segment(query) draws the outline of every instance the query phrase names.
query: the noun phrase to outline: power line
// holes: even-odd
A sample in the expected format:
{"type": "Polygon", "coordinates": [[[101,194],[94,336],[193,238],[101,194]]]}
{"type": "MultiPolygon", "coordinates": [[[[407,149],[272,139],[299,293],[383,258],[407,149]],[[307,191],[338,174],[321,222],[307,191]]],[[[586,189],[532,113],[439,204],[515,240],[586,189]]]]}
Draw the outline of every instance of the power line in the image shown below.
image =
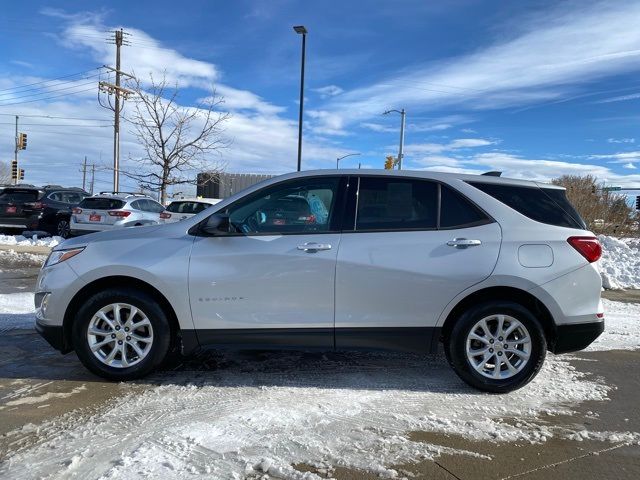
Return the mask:
{"type": "MultiPolygon", "coordinates": [[[[69,117],[46,115],[24,114],[20,114],[20,117],[37,118],[61,119],[68,120],[80,120],[95,121],[110,122],[113,120],[96,118],[74,117],[69,117]]],[[[0,115],[10,116],[14,116],[17,114],[11,113],[0,113],[0,115]]]]}
{"type": "Polygon", "coordinates": [[[16,99],[33,97],[47,95],[54,93],[73,89],[83,87],[83,86],[94,85],[94,81],[86,82],[87,83],[75,84],[67,87],[56,89],[48,89],[45,91],[41,91],[37,93],[34,93],[22,95],[18,95],[10,98],[4,99],[0,99],[0,102],[7,101],[12,101],[16,99]]]}
{"type": "Polygon", "coordinates": [[[92,79],[90,78],[100,77],[102,73],[97,74],[89,75],[79,78],[71,80],[63,81],[51,81],[50,84],[45,84],[38,86],[28,88],[22,87],[17,87],[13,90],[8,90],[4,93],[0,93],[0,96],[7,96],[15,94],[21,94],[26,92],[35,91],[41,91],[46,89],[50,89],[56,87],[65,86],[69,84],[76,84],[85,80],[92,79]]]}
{"type": "Polygon", "coordinates": [[[49,83],[53,81],[59,80],[72,77],[77,76],[97,70],[101,70],[105,67],[97,67],[92,69],[81,72],[76,73],[41,81],[10,88],[0,89],[0,92],[17,89],[18,88],[29,87],[35,85],[39,85],[45,83],[49,83]]]}
{"type": "MultiPolygon", "coordinates": [[[[74,127],[97,128],[109,128],[113,125],[97,125],[75,124],[54,124],[32,123],[20,123],[21,126],[28,126],[51,127],[74,127]]],[[[13,125],[13,122],[0,122],[0,125],[13,125]]]]}
{"type": "Polygon", "coordinates": [[[4,107],[14,105],[19,105],[23,104],[36,102],[48,100],[61,97],[69,96],[86,92],[91,91],[95,91],[95,87],[85,89],[72,92],[68,92],[63,94],[40,98],[32,100],[23,101],[3,104],[0,107],[4,107]]]}

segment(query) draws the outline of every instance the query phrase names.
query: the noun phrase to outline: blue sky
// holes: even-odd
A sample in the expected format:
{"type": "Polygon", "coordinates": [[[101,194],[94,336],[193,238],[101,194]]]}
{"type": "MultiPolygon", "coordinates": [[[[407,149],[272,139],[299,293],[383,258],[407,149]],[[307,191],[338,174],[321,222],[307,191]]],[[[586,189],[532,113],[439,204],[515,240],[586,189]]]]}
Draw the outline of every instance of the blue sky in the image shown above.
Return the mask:
{"type": "MultiPolygon", "coordinates": [[[[303,168],[334,168],[336,156],[357,152],[361,154],[344,160],[344,167],[382,168],[385,156],[397,153],[399,116],[381,116],[386,109],[407,109],[405,168],[474,172],[499,169],[509,176],[547,180],[564,173],[591,173],[611,185],[640,186],[640,29],[636,28],[640,12],[640,1],[571,2],[421,1],[247,1],[159,1],[147,2],[25,1],[13,4],[0,19],[0,103],[0,148],[6,161],[12,158],[15,113],[21,116],[22,130],[29,134],[28,150],[21,152],[21,166],[27,170],[26,182],[79,184],[82,158],[108,166],[112,153],[110,114],[97,103],[98,66],[113,63],[114,47],[105,42],[109,30],[120,27],[132,34],[122,52],[123,68],[145,79],[150,72],[180,83],[180,103],[188,107],[209,94],[212,85],[224,99],[223,110],[232,113],[223,133],[231,145],[210,160],[212,164],[223,164],[228,171],[281,173],[295,169],[300,49],[300,39],[291,28],[298,23],[308,27],[303,168]]],[[[124,168],[136,169],[141,150],[125,124],[121,146],[124,168]]],[[[110,172],[99,170],[97,188],[109,188],[110,172]]]]}

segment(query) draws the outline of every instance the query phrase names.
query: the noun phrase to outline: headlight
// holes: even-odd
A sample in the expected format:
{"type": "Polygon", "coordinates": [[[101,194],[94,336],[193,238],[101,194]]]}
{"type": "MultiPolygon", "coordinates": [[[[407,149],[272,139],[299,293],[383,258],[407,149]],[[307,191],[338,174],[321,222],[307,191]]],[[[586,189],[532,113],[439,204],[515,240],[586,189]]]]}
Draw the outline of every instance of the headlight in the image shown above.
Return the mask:
{"type": "Polygon", "coordinates": [[[76,248],[63,250],[55,250],[51,252],[44,265],[46,267],[54,265],[65,261],[75,256],[83,251],[85,247],[76,248]]]}

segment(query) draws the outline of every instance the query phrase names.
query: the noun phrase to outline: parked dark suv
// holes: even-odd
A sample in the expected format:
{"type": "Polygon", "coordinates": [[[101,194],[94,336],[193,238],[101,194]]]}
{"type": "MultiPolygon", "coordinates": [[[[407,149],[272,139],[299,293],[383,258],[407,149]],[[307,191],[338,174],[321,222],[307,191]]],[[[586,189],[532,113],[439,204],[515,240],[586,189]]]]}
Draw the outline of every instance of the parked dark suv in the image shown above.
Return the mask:
{"type": "Polygon", "coordinates": [[[71,208],[79,203],[84,198],[90,194],[80,188],[70,188],[54,185],[47,185],[43,187],[38,187],[31,185],[5,186],[0,193],[0,228],[13,228],[25,230],[35,230],[46,231],[54,235],[59,235],[66,238],[69,234],[69,217],[71,208]]]}

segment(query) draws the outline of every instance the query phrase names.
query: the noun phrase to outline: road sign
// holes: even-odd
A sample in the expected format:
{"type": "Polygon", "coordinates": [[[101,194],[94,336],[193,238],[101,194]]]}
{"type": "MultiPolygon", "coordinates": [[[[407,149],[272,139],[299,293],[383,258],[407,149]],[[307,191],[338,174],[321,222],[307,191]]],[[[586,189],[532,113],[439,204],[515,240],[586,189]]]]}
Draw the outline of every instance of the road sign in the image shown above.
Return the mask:
{"type": "Polygon", "coordinates": [[[601,189],[604,191],[619,191],[623,188],[620,186],[606,186],[601,189]]]}

